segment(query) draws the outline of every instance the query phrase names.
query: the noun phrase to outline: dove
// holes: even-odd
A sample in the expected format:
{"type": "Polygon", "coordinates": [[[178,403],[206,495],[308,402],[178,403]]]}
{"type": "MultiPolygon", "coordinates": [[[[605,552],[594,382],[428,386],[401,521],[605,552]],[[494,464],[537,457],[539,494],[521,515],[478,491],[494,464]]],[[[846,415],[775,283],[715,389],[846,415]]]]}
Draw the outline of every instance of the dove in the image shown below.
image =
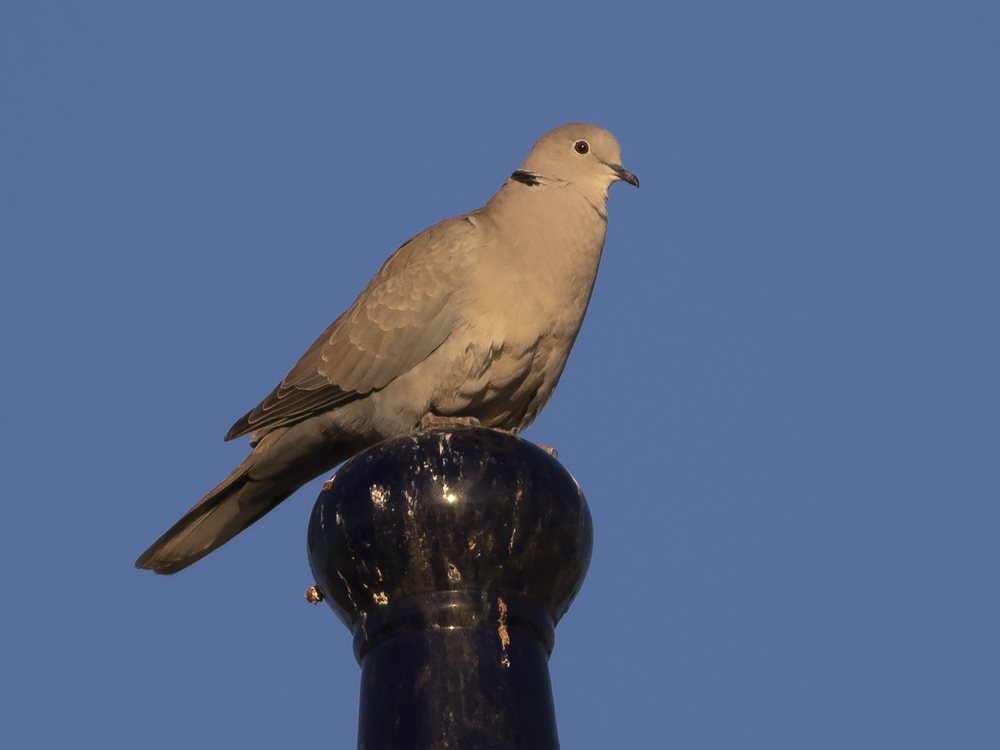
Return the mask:
{"type": "Polygon", "coordinates": [[[139,557],[135,566],[168,575],[188,567],[250,526],[305,484],[378,442],[436,424],[470,424],[518,433],[530,424],[553,395],[589,305],[606,237],[608,188],[618,180],[639,187],[639,180],[622,166],[620,146],[610,132],[591,124],[573,122],[542,135],[524,161],[482,208],[434,225],[404,243],[393,253],[348,309],[329,326],[268,396],[231,427],[225,440],[252,434],[248,457],[139,557]]]}

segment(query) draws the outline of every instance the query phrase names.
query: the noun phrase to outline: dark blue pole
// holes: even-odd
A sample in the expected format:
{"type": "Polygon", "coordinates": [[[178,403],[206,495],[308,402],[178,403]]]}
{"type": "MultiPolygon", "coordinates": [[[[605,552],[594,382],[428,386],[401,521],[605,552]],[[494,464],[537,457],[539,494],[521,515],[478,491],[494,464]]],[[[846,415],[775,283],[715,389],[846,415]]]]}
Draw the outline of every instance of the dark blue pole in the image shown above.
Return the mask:
{"type": "Polygon", "coordinates": [[[507,434],[483,429],[436,430],[417,433],[383,443],[346,463],[317,499],[309,527],[308,546],[312,572],[328,603],[353,632],[355,653],[362,667],[358,746],[362,750],[428,750],[432,748],[557,750],[558,740],[547,660],[553,646],[555,626],[581,587],[592,550],[592,522],[582,491],[558,461],[537,446],[507,434]]]}

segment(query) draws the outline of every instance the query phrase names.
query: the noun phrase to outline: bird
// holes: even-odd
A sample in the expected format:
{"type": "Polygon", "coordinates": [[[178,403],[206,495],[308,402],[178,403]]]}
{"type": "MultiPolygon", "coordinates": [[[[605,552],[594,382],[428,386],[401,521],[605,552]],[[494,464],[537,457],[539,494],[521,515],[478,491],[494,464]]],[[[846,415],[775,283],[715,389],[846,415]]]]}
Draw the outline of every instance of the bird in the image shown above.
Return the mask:
{"type": "Polygon", "coordinates": [[[161,574],[174,574],[214,551],[269,512],[303,485],[381,441],[434,425],[461,423],[518,433],[531,424],[553,393],[582,324],[591,297],[606,236],[608,191],[618,181],[639,187],[639,179],[621,164],[621,148],[611,132],[590,123],[567,123],[548,132],[535,143],[525,159],[481,209],[439,222],[405,242],[390,256],[352,304],[314,342],[272,392],[230,428],[225,441],[251,434],[249,456],[142,554],[134,565],[161,574]]]}

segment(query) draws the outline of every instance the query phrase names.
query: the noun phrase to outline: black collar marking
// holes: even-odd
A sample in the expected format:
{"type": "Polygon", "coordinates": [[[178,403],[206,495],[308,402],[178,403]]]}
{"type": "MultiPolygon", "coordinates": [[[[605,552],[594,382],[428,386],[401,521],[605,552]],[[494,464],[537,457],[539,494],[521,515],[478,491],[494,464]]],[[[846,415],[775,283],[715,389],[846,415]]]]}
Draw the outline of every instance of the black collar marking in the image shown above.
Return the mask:
{"type": "Polygon", "coordinates": [[[510,179],[528,186],[536,186],[541,184],[541,183],[536,174],[523,170],[516,170],[511,174],[510,179]]]}

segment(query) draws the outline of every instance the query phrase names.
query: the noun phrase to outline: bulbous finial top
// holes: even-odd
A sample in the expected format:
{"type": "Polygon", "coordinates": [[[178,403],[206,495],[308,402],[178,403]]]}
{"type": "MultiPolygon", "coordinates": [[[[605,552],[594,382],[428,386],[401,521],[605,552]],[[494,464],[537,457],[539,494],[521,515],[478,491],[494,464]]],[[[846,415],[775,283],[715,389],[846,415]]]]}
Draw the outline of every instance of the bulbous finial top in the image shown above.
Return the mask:
{"type": "Polygon", "coordinates": [[[358,636],[369,618],[378,619],[398,604],[418,618],[427,613],[412,602],[435,599],[438,619],[456,608],[454,596],[480,593],[510,597],[545,612],[552,628],[566,611],[582,584],[592,552],[592,520],[580,487],[558,461],[536,445],[502,432],[480,428],[427,430],[387,441],[357,456],[341,468],[316,501],[309,527],[308,546],[311,568],[331,607],[358,636]]]}

